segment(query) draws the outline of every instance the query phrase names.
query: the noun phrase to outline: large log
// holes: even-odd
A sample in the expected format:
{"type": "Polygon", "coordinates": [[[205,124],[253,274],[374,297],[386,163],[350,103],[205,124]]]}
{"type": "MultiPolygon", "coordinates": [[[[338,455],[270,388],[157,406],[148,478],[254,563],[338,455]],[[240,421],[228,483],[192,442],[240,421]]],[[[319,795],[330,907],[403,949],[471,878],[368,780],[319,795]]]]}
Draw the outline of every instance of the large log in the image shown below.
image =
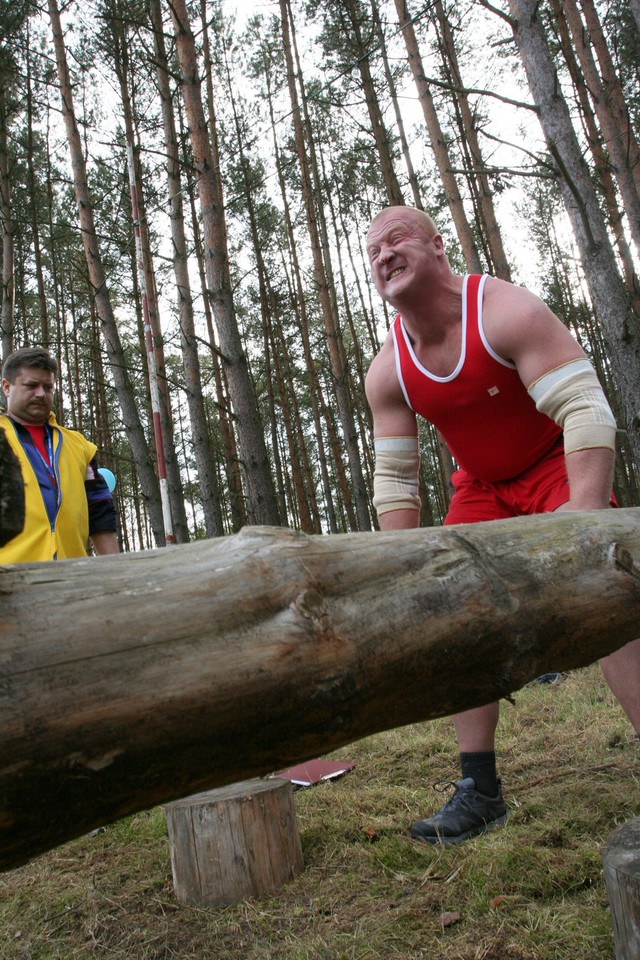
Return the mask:
{"type": "Polygon", "coordinates": [[[311,537],[276,528],[247,528],[236,536],[145,553],[2,568],[0,611],[0,868],[10,868],[53,846],[136,810],[273,771],[380,731],[473,707],[512,693],[540,673],[583,666],[623,645],[640,633],[640,509],[542,516],[458,527],[311,537]]]}

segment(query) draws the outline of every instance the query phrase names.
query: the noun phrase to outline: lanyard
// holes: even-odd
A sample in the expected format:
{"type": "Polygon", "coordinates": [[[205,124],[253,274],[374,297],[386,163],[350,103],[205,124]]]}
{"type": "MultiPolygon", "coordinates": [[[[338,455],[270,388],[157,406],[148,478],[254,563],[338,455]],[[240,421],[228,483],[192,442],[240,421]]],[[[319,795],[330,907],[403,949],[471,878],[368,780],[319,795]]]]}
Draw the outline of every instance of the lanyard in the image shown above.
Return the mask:
{"type": "Polygon", "coordinates": [[[48,425],[44,425],[44,443],[47,455],[46,459],[38,448],[34,443],[34,447],[40,459],[51,482],[52,489],[54,490],[58,506],[60,502],[60,493],[59,486],[55,470],[55,464],[52,434],[48,425]]]}

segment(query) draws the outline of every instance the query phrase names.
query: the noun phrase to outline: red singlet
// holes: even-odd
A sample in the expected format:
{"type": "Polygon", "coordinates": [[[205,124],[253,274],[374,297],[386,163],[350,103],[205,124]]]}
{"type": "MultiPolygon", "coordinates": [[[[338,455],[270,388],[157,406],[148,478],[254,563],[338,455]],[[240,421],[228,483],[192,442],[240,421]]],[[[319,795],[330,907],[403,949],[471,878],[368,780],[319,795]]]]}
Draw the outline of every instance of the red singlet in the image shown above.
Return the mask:
{"type": "Polygon", "coordinates": [[[416,356],[400,316],[396,318],[393,328],[397,375],[409,407],[435,425],[440,431],[457,463],[473,477],[492,482],[517,476],[534,464],[552,448],[561,434],[560,428],[548,417],[537,410],[518,374],[514,364],[498,356],[491,348],[485,336],[482,321],[483,290],[486,276],[464,276],[462,296],[462,326],[460,358],[454,371],[447,377],[435,376],[422,366],[416,356]]]}

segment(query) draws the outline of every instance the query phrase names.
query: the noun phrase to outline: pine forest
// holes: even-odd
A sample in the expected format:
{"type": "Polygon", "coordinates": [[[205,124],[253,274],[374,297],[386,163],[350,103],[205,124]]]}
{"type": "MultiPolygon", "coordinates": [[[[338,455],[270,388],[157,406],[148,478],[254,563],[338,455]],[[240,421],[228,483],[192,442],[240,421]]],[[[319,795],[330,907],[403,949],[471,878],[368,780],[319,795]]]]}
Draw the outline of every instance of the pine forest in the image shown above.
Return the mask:
{"type": "MultiPolygon", "coordinates": [[[[640,1],[636,0],[264,0],[234,4],[217,0],[2,0],[0,7],[0,212],[3,242],[1,323],[3,356],[21,346],[44,345],[61,361],[55,412],[63,425],[80,430],[98,445],[101,464],[113,472],[122,550],[131,551],[231,534],[246,524],[284,526],[314,534],[374,529],[372,427],[362,385],[369,363],[384,341],[393,316],[372,287],[364,239],[372,217],[386,205],[407,204],[426,210],[438,224],[456,272],[485,272],[530,287],[564,321],[592,360],[619,422],[616,493],[621,506],[640,505],[640,1]]],[[[442,523],[454,464],[438,432],[424,423],[420,437],[422,524],[442,523]]]]}

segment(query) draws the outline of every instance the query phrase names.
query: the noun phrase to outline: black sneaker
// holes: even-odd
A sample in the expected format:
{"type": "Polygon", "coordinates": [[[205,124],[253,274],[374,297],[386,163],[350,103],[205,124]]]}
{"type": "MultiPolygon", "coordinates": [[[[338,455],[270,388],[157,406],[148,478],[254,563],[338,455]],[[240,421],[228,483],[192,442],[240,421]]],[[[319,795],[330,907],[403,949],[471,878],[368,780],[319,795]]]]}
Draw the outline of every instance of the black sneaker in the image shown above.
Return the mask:
{"type": "Polygon", "coordinates": [[[431,843],[451,844],[458,843],[492,829],[503,823],[507,818],[507,810],[503,799],[500,782],[498,780],[498,792],[495,798],[486,797],[475,790],[475,781],[469,777],[458,781],[455,785],[455,791],[447,803],[431,817],[414,823],[411,828],[411,837],[431,843]]]}

